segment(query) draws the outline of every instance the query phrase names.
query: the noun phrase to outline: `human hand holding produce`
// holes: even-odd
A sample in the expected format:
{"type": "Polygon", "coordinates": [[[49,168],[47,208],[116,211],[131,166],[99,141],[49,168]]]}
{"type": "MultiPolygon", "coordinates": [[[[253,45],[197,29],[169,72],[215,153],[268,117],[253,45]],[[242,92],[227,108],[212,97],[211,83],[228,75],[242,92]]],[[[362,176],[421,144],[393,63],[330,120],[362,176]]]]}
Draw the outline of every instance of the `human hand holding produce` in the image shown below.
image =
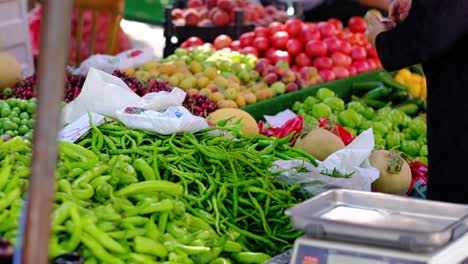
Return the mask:
{"type": "Polygon", "coordinates": [[[389,11],[389,16],[395,23],[399,24],[405,21],[408,16],[411,9],[412,4],[412,0],[394,0],[390,6],[389,11]]]}

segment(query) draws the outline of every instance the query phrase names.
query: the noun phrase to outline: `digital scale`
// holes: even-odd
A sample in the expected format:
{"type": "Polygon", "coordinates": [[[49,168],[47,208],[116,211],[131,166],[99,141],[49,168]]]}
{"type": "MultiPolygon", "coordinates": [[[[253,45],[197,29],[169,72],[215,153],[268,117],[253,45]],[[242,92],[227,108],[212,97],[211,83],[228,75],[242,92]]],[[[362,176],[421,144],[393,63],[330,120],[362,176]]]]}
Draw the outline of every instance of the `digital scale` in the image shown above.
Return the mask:
{"type": "Polygon", "coordinates": [[[292,253],[291,264],[462,264],[468,264],[468,206],[428,201],[383,194],[342,190],[332,190],[315,197],[290,209],[286,213],[291,216],[293,225],[296,229],[303,230],[306,235],[296,240],[292,253]]]}

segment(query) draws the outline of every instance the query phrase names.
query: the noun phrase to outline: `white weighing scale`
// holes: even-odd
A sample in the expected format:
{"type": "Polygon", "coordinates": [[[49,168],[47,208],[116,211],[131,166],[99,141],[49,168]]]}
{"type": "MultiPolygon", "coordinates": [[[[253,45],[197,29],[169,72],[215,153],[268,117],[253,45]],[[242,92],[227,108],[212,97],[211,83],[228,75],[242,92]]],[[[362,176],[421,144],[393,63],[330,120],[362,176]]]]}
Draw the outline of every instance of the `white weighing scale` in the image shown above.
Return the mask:
{"type": "Polygon", "coordinates": [[[305,232],[304,236],[296,240],[290,263],[295,264],[463,264],[468,264],[468,206],[420,200],[390,195],[344,190],[332,190],[315,197],[286,211],[291,217],[293,226],[305,232]]]}

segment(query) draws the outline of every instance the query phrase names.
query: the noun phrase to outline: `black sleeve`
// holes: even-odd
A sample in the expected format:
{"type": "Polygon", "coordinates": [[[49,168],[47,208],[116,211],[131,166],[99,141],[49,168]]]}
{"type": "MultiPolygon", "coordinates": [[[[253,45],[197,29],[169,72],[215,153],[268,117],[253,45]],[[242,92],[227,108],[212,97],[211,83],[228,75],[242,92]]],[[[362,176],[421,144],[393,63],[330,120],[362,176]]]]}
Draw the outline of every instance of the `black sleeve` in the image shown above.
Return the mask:
{"type": "Polygon", "coordinates": [[[392,71],[427,61],[438,56],[453,47],[457,41],[467,32],[467,28],[468,22],[464,19],[468,14],[468,0],[451,0],[447,1],[433,0],[413,0],[413,4],[409,15],[405,21],[394,29],[386,32],[380,33],[376,39],[376,45],[381,62],[386,70],[392,71]]]}

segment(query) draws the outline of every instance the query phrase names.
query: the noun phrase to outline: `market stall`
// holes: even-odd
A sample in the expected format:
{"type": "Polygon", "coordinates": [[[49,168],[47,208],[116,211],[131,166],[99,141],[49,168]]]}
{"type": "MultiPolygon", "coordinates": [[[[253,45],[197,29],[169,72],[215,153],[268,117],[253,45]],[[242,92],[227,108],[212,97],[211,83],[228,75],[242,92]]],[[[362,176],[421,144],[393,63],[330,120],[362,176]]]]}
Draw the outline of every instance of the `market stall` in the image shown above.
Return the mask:
{"type": "MultiPolygon", "coordinates": [[[[169,32],[176,37],[179,30],[193,29],[194,35],[161,60],[155,62],[147,49],[128,50],[114,56],[97,54],[84,61],[81,65],[64,70],[65,56],[60,56],[52,74],[44,70],[0,91],[0,263],[12,263],[14,248],[37,254],[27,237],[38,232],[32,222],[37,213],[43,215],[41,224],[51,228],[41,235],[49,238],[49,250],[41,256],[53,263],[200,263],[204,264],[253,263],[461,263],[466,257],[468,207],[425,201],[427,181],[426,80],[419,66],[393,72],[382,71],[375,49],[364,38],[365,18],[353,17],[346,26],[336,19],[309,23],[293,18],[283,22],[255,23],[231,36],[222,34],[206,40],[196,36],[198,23],[169,32]],[[39,149],[46,149],[53,140],[51,155],[58,158],[54,176],[46,179],[50,203],[43,213],[31,195],[45,195],[38,191],[39,163],[49,156],[39,156],[39,149]],[[48,128],[45,84],[54,85],[56,102],[64,91],[60,124],[59,143],[55,141],[55,132],[42,142],[48,128]],[[61,69],[64,74],[52,79],[61,69]]],[[[215,13],[235,14],[234,8],[220,0],[213,8],[215,13]]],[[[205,11],[201,1],[191,0],[182,14],[205,11]]],[[[246,1],[236,1],[235,5],[272,10],[246,1]]],[[[63,27],[59,39],[69,35],[63,27]]],[[[54,118],[59,122],[59,104],[54,118]]],[[[238,11],[236,23],[243,24],[238,11]]],[[[42,58],[41,65],[46,65],[48,58],[42,58]]]]}

